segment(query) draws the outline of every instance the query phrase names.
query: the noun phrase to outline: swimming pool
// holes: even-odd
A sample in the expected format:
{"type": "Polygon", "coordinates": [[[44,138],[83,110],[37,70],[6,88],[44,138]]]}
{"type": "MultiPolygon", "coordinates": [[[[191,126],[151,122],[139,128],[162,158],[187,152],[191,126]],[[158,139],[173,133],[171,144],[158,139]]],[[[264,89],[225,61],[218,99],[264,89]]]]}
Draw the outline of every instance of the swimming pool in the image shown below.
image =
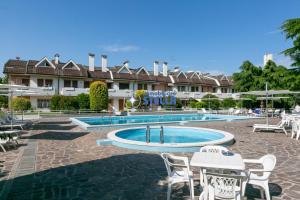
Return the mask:
{"type": "Polygon", "coordinates": [[[72,122],[78,125],[87,130],[91,130],[103,127],[119,126],[134,125],[158,124],[179,123],[197,121],[226,121],[246,119],[252,118],[248,116],[221,115],[217,114],[165,114],[163,115],[147,115],[125,116],[115,116],[93,117],[83,117],[71,118],[72,122]]]}
{"type": "MultiPolygon", "coordinates": [[[[108,133],[107,137],[113,145],[125,148],[131,149],[151,151],[164,152],[193,152],[198,151],[202,146],[209,145],[227,145],[232,143],[234,136],[227,132],[219,130],[203,128],[193,127],[167,126],[163,126],[163,133],[161,136],[161,126],[151,126],[149,130],[149,138],[147,141],[147,129],[143,127],[128,128],[112,131],[108,133]]],[[[96,142],[101,146],[101,140],[96,142]]]]}

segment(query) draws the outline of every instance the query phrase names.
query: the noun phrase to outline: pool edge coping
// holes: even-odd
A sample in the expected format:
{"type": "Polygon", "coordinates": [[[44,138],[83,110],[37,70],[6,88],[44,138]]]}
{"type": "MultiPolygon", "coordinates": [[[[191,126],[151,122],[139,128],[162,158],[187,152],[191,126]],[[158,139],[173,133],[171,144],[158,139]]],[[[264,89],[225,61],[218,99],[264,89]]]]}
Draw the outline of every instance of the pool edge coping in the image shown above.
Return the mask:
{"type": "MultiPolygon", "coordinates": [[[[69,119],[75,124],[78,125],[83,128],[87,130],[91,129],[94,130],[95,128],[99,128],[103,127],[104,128],[113,126],[117,127],[122,126],[120,127],[129,126],[136,126],[152,124],[154,125],[159,124],[157,125],[161,124],[186,123],[200,122],[219,121],[232,121],[239,120],[258,119],[262,118],[264,117],[252,116],[243,116],[239,116],[244,118],[223,119],[203,120],[192,120],[176,121],[156,122],[146,122],[140,123],[120,124],[115,124],[95,125],[91,125],[87,123],[80,120],[80,119],[85,118],[92,118],[90,117],[73,117],[69,119]]],[[[217,114],[212,114],[210,115],[229,116],[234,116],[236,115],[217,114]]],[[[106,117],[121,117],[123,116],[103,116],[106,117]]],[[[104,118],[100,116],[98,117],[92,117],[95,118],[104,118]]],[[[147,115],[136,115],[139,116],[149,116],[147,115]]],[[[176,115],[185,115],[183,114],[173,114],[176,115]]],[[[136,116],[134,115],[133,115],[131,116],[136,116]]],[[[122,117],[126,117],[127,116],[125,116],[122,117]]]]}
{"type": "Polygon", "coordinates": [[[145,127],[133,127],[120,129],[114,130],[110,132],[107,134],[107,138],[114,142],[118,142],[120,143],[133,145],[151,147],[159,147],[166,148],[164,147],[170,148],[195,147],[199,147],[207,145],[215,145],[227,143],[233,140],[234,139],[234,135],[228,132],[216,129],[205,128],[199,127],[190,127],[184,126],[186,127],[178,126],[165,126],[169,128],[173,128],[188,129],[186,128],[194,129],[212,131],[223,134],[225,137],[221,139],[216,140],[207,142],[203,142],[185,143],[168,143],[170,144],[162,143],[164,144],[158,143],[150,143],[128,140],[121,138],[115,135],[119,132],[132,129],[145,129],[145,127]]]}

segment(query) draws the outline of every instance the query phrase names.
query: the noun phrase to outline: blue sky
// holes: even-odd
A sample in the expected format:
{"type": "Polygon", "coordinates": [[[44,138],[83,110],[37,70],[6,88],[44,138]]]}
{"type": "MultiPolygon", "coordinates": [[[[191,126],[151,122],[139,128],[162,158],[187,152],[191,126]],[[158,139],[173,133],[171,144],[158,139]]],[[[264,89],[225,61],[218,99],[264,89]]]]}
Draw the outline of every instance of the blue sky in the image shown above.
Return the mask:
{"type": "Polygon", "coordinates": [[[9,59],[18,56],[22,59],[40,59],[45,56],[52,58],[55,53],[60,53],[62,62],[71,59],[79,63],[88,64],[88,52],[96,53],[96,65],[100,65],[100,54],[107,54],[109,65],[117,65],[128,59],[133,67],[145,66],[150,69],[154,60],[167,61],[171,67],[178,66],[185,70],[197,70],[206,72],[231,74],[236,71],[244,60],[249,60],[256,64],[261,64],[264,53],[268,52],[273,53],[277,62],[288,65],[290,60],[279,53],[290,46],[291,42],[285,40],[284,35],[278,30],[284,20],[291,18],[299,17],[300,0],[280,0],[276,1],[268,0],[226,0],[191,0],[187,1],[171,0],[126,0],[65,1],[51,0],[29,1],[1,0],[0,5],[0,57],[1,73],[3,64],[9,59]]]}

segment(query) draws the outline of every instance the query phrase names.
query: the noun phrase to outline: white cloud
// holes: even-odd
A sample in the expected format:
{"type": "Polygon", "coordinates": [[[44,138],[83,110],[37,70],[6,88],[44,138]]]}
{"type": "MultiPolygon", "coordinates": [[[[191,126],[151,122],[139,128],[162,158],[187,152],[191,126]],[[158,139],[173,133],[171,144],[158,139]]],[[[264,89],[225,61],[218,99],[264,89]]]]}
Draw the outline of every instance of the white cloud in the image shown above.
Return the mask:
{"type": "Polygon", "coordinates": [[[112,44],[108,45],[101,45],[101,49],[106,52],[112,53],[125,52],[135,51],[139,50],[139,47],[134,45],[127,45],[115,44],[112,44]]]}
{"type": "Polygon", "coordinates": [[[290,67],[293,62],[292,61],[290,58],[290,57],[282,55],[279,55],[275,56],[274,60],[277,65],[282,65],[286,67],[290,67]]]}

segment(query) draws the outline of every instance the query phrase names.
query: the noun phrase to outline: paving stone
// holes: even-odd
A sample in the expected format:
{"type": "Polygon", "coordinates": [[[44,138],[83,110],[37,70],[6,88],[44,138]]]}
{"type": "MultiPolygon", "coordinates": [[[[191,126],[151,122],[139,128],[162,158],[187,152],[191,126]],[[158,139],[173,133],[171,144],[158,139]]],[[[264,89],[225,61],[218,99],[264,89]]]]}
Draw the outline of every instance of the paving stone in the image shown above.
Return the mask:
{"type": "MultiPolygon", "coordinates": [[[[107,134],[112,128],[89,133],[64,121],[58,121],[49,123],[45,121],[31,129],[26,140],[21,140],[21,144],[27,141],[27,146],[20,147],[1,154],[0,160],[4,161],[2,169],[9,173],[0,178],[0,189],[7,183],[9,175],[16,174],[6,199],[105,199],[132,200],[139,199],[166,199],[167,184],[166,179],[166,171],[163,161],[157,153],[125,149],[113,146],[96,146],[96,139],[105,139],[107,134]],[[18,167],[13,172],[16,162],[18,167]],[[22,156],[18,162],[18,155],[22,156]]],[[[262,132],[252,133],[251,125],[255,123],[264,123],[264,120],[247,120],[236,122],[210,122],[186,124],[188,126],[196,126],[219,129],[233,133],[235,137],[236,143],[229,147],[233,151],[242,154],[243,158],[257,158],[268,153],[276,155],[278,163],[270,178],[270,189],[273,199],[286,199],[294,200],[299,199],[300,183],[299,172],[300,166],[300,150],[299,141],[293,140],[281,133],[262,132]]],[[[189,188],[183,184],[179,184],[173,187],[172,199],[189,199],[189,188]]],[[[261,199],[259,190],[249,186],[246,194],[249,199],[261,199]]],[[[197,179],[195,183],[195,194],[199,195],[201,191],[197,179]]],[[[193,153],[177,153],[181,155],[191,157],[193,153]]],[[[192,168],[197,178],[199,169],[192,168]]],[[[276,119],[270,123],[277,123],[276,119]]]]}

